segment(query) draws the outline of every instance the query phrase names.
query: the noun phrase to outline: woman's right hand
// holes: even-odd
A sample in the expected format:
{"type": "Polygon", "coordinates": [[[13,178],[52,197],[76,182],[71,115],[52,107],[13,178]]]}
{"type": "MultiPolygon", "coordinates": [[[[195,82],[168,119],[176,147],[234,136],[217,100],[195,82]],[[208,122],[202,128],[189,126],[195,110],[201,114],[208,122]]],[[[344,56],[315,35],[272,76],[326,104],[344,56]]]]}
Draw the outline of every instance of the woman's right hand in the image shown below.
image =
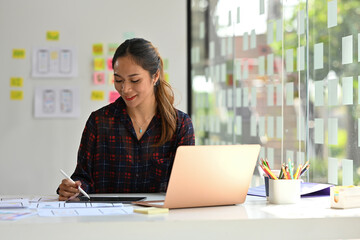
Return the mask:
{"type": "Polygon", "coordinates": [[[80,193],[79,188],[81,186],[81,182],[79,181],[77,181],[74,183],[67,179],[63,179],[61,184],[59,186],[59,201],[65,201],[77,197],[79,194],[80,193]]]}

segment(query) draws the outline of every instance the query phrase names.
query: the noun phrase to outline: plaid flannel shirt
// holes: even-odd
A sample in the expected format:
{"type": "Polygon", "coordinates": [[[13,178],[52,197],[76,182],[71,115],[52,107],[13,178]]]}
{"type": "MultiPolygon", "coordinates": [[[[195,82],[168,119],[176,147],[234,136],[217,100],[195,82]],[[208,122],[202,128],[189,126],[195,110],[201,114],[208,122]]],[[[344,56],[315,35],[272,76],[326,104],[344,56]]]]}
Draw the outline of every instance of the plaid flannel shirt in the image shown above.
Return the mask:
{"type": "Polygon", "coordinates": [[[178,116],[175,134],[172,139],[161,146],[157,147],[153,146],[160,139],[161,129],[161,118],[159,114],[156,114],[151,121],[147,129],[140,140],[138,141],[133,125],[129,116],[126,111],[126,104],[120,96],[116,101],[92,113],[87,121],[82,137],[78,153],[78,157],[76,169],[70,178],[82,181],[82,188],[89,193],[112,193],[161,192],[166,190],[172,167],[177,147],[181,145],[195,145],[195,140],[193,126],[190,117],[186,114],[178,110],[176,111],[178,116]]]}

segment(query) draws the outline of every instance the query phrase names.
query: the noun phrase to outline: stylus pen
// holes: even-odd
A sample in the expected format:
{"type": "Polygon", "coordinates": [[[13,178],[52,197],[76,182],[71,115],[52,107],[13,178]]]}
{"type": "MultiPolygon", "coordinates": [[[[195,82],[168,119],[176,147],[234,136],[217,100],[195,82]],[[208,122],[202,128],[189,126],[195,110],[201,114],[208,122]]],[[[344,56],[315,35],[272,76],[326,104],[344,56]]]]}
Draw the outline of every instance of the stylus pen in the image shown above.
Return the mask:
{"type": "MultiPolygon", "coordinates": [[[[73,183],[76,183],[61,169],[60,168],[60,172],[69,180],[73,183]]],[[[79,186],[78,188],[81,193],[89,199],[90,199],[90,196],[79,186]]]]}

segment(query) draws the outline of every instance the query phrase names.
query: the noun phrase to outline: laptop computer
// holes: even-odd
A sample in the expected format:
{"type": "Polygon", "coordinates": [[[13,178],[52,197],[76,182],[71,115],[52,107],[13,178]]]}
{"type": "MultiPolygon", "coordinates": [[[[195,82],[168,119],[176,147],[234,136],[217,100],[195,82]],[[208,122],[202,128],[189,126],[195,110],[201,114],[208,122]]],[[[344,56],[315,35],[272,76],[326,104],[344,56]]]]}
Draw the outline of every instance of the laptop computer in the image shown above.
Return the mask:
{"type": "Polygon", "coordinates": [[[138,201],[132,203],[143,206],[149,206],[169,208],[182,208],[242,204],[245,200],[260,150],[260,145],[254,144],[252,145],[211,145],[183,146],[178,147],[169,181],[165,199],[164,201],[138,201]]]}

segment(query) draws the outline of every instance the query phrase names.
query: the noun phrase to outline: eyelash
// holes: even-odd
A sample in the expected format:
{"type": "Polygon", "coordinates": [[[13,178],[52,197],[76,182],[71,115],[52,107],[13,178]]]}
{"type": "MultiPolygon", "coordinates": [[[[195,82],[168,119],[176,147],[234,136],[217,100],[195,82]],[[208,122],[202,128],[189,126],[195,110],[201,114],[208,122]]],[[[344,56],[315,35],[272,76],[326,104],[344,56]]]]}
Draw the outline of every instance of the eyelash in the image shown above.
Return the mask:
{"type": "MultiPolygon", "coordinates": [[[[123,83],[125,81],[123,80],[116,80],[115,78],[115,82],[119,83],[123,83]]],[[[137,83],[141,80],[131,80],[131,83],[137,83]]]]}

